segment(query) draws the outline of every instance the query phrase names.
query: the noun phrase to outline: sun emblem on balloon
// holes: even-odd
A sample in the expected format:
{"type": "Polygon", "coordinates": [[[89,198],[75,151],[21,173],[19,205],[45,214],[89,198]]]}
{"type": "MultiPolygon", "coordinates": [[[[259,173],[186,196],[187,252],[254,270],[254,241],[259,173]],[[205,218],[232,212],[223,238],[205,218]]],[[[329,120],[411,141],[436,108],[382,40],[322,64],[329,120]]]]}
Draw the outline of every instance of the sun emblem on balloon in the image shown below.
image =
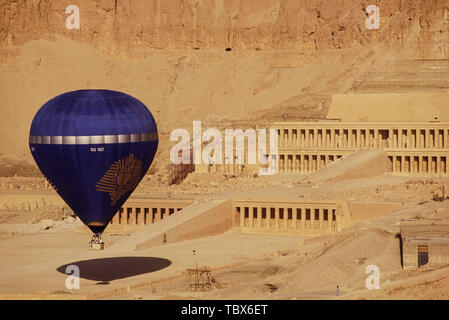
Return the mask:
{"type": "Polygon", "coordinates": [[[117,201],[126,193],[135,189],[140,181],[142,169],[142,164],[140,160],[135,158],[132,152],[128,157],[114,162],[102,178],[96,183],[96,190],[109,193],[111,200],[111,206],[116,205],[117,201]]]}

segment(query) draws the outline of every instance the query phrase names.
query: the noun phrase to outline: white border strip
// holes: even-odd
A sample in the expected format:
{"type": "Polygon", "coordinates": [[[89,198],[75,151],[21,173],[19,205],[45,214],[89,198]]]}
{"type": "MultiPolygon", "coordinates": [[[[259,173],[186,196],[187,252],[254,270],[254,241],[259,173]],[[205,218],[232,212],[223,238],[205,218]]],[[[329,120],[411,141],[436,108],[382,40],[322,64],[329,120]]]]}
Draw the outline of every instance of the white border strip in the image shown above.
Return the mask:
{"type": "Polygon", "coordinates": [[[53,144],[57,145],[61,144],[68,145],[78,145],[101,144],[126,143],[139,142],[158,141],[158,135],[157,131],[152,133],[133,134],[115,135],[104,135],[82,136],[29,136],[29,144],[53,144]]]}

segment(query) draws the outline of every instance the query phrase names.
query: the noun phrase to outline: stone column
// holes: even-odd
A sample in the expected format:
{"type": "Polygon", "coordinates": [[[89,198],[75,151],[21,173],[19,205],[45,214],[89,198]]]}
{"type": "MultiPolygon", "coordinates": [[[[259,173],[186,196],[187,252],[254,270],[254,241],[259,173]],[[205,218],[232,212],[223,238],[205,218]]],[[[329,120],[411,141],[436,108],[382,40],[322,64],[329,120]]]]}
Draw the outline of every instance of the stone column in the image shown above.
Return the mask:
{"type": "Polygon", "coordinates": [[[398,140],[399,130],[393,130],[393,148],[398,148],[398,140]]]}
{"type": "Polygon", "coordinates": [[[283,208],[284,212],[283,227],[284,229],[288,229],[288,208],[285,207],[283,208]]]}
{"type": "Polygon", "coordinates": [[[302,207],[300,208],[301,212],[301,229],[305,229],[306,214],[306,210],[305,207],[302,207]]]}
{"type": "Polygon", "coordinates": [[[345,134],[345,130],[343,130],[343,147],[347,148],[349,143],[349,131],[348,129],[346,130],[347,134],[345,134]]]}
{"type": "Polygon", "coordinates": [[[376,149],[381,148],[381,146],[379,146],[379,131],[376,127],[376,129],[374,129],[374,134],[373,147],[376,149]]]}
{"type": "Polygon", "coordinates": [[[407,129],[406,144],[406,148],[409,149],[411,148],[411,130],[409,129],[407,129]]]}
{"type": "Polygon", "coordinates": [[[240,208],[240,227],[244,227],[245,225],[244,226],[245,212],[245,208],[246,207],[242,206],[240,208]]]}
{"type": "Polygon", "coordinates": [[[301,173],[301,155],[297,154],[296,156],[297,158],[297,162],[296,167],[297,173],[301,173]]]}
{"type": "Polygon", "coordinates": [[[307,147],[305,148],[310,147],[310,129],[305,129],[305,137],[304,146],[307,147]]]}
{"type": "Polygon", "coordinates": [[[300,172],[303,173],[305,172],[304,161],[304,154],[301,154],[300,157],[300,172]]]}
{"type": "Polygon", "coordinates": [[[395,153],[392,157],[393,165],[392,163],[393,169],[393,173],[396,173],[397,169],[397,161],[395,153]]]}
{"type": "Polygon", "coordinates": [[[357,129],[357,134],[356,145],[357,149],[361,149],[363,144],[362,143],[362,131],[361,129],[357,129]]]}
{"type": "Polygon", "coordinates": [[[305,130],[303,129],[299,129],[300,144],[299,146],[303,148],[305,145],[305,130]],[[304,134],[303,132],[304,130],[304,134]]]}
{"type": "Polygon", "coordinates": [[[327,218],[328,228],[330,230],[332,230],[332,220],[333,216],[332,209],[329,209],[328,207],[328,217],[327,215],[328,220],[327,218]]]}
{"type": "Polygon", "coordinates": [[[279,148],[283,148],[285,147],[284,144],[284,137],[283,128],[278,129],[279,131],[279,148]]]}
{"type": "Polygon", "coordinates": [[[140,209],[143,211],[141,211],[142,219],[141,218],[142,225],[146,225],[148,222],[148,213],[147,214],[146,209],[148,209],[148,211],[149,213],[149,208],[145,208],[145,207],[140,209]]]}
{"type": "Polygon", "coordinates": [[[430,148],[430,131],[429,129],[425,129],[425,140],[424,147],[426,148],[430,148]]]}
{"type": "Polygon", "coordinates": [[[292,153],[291,156],[292,156],[291,163],[291,172],[293,173],[297,172],[295,171],[296,163],[296,157],[295,153],[292,153]]]}
{"type": "Polygon", "coordinates": [[[298,170],[299,162],[298,156],[295,152],[293,155],[293,171],[294,173],[298,173],[300,171],[298,170]]]}
{"type": "Polygon", "coordinates": [[[154,219],[153,208],[151,207],[150,206],[149,211],[148,213],[149,217],[147,217],[147,224],[153,224],[155,222],[154,219]]]}
{"type": "Polygon", "coordinates": [[[366,147],[366,129],[362,129],[361,131],[360,129],[360,139],[361,137],[360,143],[360,147],[361,149],[365,149],[366,147]]]}
{"type": "Polygon", "coordinates": [[[446,164],[445,171],[446,175],[448,175],[449,173],[449,158],[447,155],[445,158],[445,161],[446,159],[445,164],[446,164]]]}
{"type": "Polygon", "coordinates": [[[435,157],[435,163],[433,160],[434,157],[431,157],[432,173],[435,173],[436,175],[437,171],[437,158],[439,157],[435,157]]]}
{"type": "Polygon", "coordinates": [[[338,230],[337,222],[337,218],[336,211],[338,211],[333,209],[331,210],[332,220],[331,218],[332,222],[332,229],[336,230],[337,228],[338,230]],[[334,217],[335,215],[335,219],[334,217]]]}
{"type": "Polygon", "coordinates": [[[436,164],[437,168],[436,169],[436,173],[439,174],[441,173],[441,158],[438,154],[436,157],[436,164]]]}
{"type": "Polygon", "coordinates": [[[405,156],[401,156],[401,164],[400,169],[401,173],[404,173],[405,171],[405,156]]]}
{"type": "Polygon", "coordinates": [[[279,207],[275,207],[275,228],[278,229],[279,229],[279,207]]]}
{"type": "Polygon", "coordinates": [[[292,208],[292,219],[293,229],[297,229],[297,213],[298,209],[299,208],[296,207],[292,208]]]}
{"type": "Polygon", "coordinates": [[[304,155],[304,173],[308,173],[309,171],[308,172],[309,168],[309,155],[304,155]]]}
{"type": "Polygon", "coordinates": [[[129,216],[128,223],[129,225],[133,225],[136,224],[136,209],[137,208],[133,207],[131,208],[131,212],[129,216]]]}
{"type": "Polygon", "coordinates": [[[370,130],[371,129],[367,128],[364,130],[365,134],[365,138],[363,148],[365,149],[369,149],[370,145],[370,139],[371,135],[370,130]]]}
{"type": "Polygon", "coordinates": [[[448,131],[445,127],[443,134],[444,138],[443,139],[443,148],[448,149],[449,145],[449,141],[448,136],[449,136],[448,131]]]}
{"type": "Polygon", "coordinates": [[[421,175],[423,172],[423,156],[419,155],[418,158],[418,171],[421,175]]]}
{"type": "Polygon", "coordinates": [[[434,127],[434,129],[432,129],[433,133],[433,136],[431,133],[431,139],[430,148],[434,149],[436,147],[437,141],[437,131],[434,127]]]}
{"type": "Polygon", "coordinates": [[[249,227],[252,228],[254,227],[254,208],[253,206],[249,206],[248,211],[249,209],[249,227]]]}
{"type": "Polygon", "coordinates": [[[142,224],[144,225],[148,224],[148,222],[149,216],[148,218],[149,212],[149,208],[142,208],[143,212],[142,213],[142,224]],[[147,214],[146,209],[148,209],[148,213],[147,214]]]}
{"type": "Polygon", "coordinates": [[[265,227],[269,229],[271,228],[271,207],[267,207],[266,210],[266,216],[265,227]]]}
{"type": "Polygon", "coordinates": [[[414,173],[418,173],[420,172],[419,169],[419,155],[417,154],[415,154],[414,159],[414,173]]]}
{"type": "Polygon", "coordinates": [[[313,148],[317,148],[318,146],[318,129],[314,128],[316,129],[313,129],[314,133],[314,138],[312,144],[313,144],[313,148]]]}
{"type": "Polygon", "coordinates": [[[142,225],[142,219],[143,221],[142,214],[142,208],[138,208],[134,209],[136,210],[136,225],[142,225]],[[137,210],[138,209],[140,210],[137,210]]]}
{"type": "Polygon", "coordinates": [[[257,227],[260,228],[262,227],[262,208],[258,206],[257,208],[256,206],[257,214],[257,227]]]}
{"type": "Polygon", "coordinates": [[[312,208],[310,210],[310,219],[311,229],[315,229],[315,210],[316,209],[312,208]]]}
{"type": "Polygon", "coordinates": [[[393,129],[388,129],[388,148],[393,148],[393,129]]]}
{"type": "Polygon", "coordinates": [[[342,148],[343,146],[343,129],[339,129],[339,133],[337,141],[337,147],[342,148]]]}
{"type": "Polygon", "coordinates": [[[157,208],[157,212],[158,222],[160,219],[161,221],[163,217],[162,214],[162,208],[160,207],[157,208]]]}
{"type": "Polygon", "coordinates": [[[330,144],[330,148],[334,148],[336,147],[335,140],[335,130],[333,127],[331,130],[330,144]]]}
{"type": "Polygon", "coordinates": [[[419,130],[419,147],[423,149],[426,147],[426,130],[423,131],[425,132],[420,132],[423,130],[419,130]]]}
{"type": "Polygon", "coordinates": [[[323,208],[319,208],[319,228],[322,229],[323,229],[324,215],[323,208]]]}
{"type": "Polygon", "coordinates": [[[354,129],[350,128],[348,128],[348,142],[347,147],[356,147],[357,145],[357,141],[358,137],[357,135],[357,131],[356,129],[354,134],[354,129]]]}

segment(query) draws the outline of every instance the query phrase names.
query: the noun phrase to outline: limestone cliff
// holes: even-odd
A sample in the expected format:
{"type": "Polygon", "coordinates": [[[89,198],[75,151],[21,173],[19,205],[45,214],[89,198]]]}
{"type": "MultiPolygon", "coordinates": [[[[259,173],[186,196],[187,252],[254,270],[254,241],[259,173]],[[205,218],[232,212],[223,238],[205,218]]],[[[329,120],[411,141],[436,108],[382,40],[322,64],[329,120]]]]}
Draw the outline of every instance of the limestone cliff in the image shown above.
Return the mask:
{"type": "Polygon", "coordinates": [[[41,38],[45,34],[57,34],[91,44],[109,54],[126,55],[137,55],[143,49],[203,49],[207,48],[240,50],[244,49],[267,50],[336,49],[372,45],[381,43],[390,48],[405,48],[411,50],[410,55],[418,57],[448,57],[449,33],[448,0],[442,0],[252,0],[102,0],[98,1],[86,0],[63,1],[59,0],[0,0],[0,47],[19,45],[41,38]],[[65,29],[65,21],[69,14],[65,13],[66,6],[75,4],[80,8],[81,27],[78,31],[65,29]],[[368,30],[365,26],[366,15],[364,9],[373,3],[380,7],[380,30],[368,30]]]}

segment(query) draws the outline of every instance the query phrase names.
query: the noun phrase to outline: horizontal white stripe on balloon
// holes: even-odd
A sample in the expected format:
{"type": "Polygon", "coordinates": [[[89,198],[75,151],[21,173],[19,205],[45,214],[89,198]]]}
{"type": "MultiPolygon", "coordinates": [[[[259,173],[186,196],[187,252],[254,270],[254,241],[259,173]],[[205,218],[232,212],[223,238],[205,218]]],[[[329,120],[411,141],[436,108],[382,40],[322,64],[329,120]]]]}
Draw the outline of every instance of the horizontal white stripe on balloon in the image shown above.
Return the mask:
{"type": "Polygon", "coordinates": [[[139,142],[158,141],[158,136],[157,131],[152,133],[133,134],[111,135],[103,135],[81,136],[29,136],[29,144],[51,144],[78,145],[101,144],[126,143],[135,142],[139,142]]]}

